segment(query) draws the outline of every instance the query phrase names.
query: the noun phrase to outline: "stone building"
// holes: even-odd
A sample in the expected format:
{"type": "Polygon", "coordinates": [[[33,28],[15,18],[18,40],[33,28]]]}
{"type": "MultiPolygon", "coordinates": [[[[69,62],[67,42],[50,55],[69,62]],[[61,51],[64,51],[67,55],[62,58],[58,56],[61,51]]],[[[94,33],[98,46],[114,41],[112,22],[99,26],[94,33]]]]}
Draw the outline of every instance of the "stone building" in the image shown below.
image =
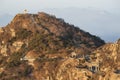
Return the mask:
{"type": "Polygon", "coordinates": [[[90,63],[87,64],[89,70],[92,72],[98,72],[100,69],[99,64],[94,62],[90,63]]]}

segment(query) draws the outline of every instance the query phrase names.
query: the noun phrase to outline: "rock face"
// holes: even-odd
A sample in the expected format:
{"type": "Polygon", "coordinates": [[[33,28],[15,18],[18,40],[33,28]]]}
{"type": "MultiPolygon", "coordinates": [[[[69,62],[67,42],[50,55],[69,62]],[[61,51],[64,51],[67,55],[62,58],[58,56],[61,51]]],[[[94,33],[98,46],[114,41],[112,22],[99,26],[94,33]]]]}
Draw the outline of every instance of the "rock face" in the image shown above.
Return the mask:
{"type": "Polygon", "coordinates": [[[108,43],[100,47],[92,53],[96,56],[93,57],[95,58],[94,61],[97,60],[99,62],[100,66],[100,71],[105,73],[104,77],[102,77],[102,80],[109,80],[107,79],[112,80],[119,80],[120,79],[119,75],[120,77],[120,45],[119,40],[114,43],[108,43]]]}
{"type": "Polygon", "coordinates": [[[47,14],[43,12],[39,12],[38,14],[17,14],[13,20],[6,27],[0,28],[0,79],[3,80],[56,80],[107,80],[109,75],[112,75],[111,78],[113,80],[113,76],[115,80],[119,79],[119,76],[115,74],[120,72],[119,71],[118,67],[119,60],[119,45],[116,45],[120,42],[115,43],[115,45],[111,44],[105,44],[105,42],[98,37],[95,36],[78,28],[73,25],[68,24],[70,23],[65,23],[63,19],[57,18],[55,16],[47,14]],[[104,59],[105,61],[110,58],[113,62],[117,66],[113,68],[109,65],[112,63],[108,63],[104,65],[104,59]],[[108,45],[108,47],[104,46],[108,45]],[[110,72],[110,74],[107,73],[110,72]]]}

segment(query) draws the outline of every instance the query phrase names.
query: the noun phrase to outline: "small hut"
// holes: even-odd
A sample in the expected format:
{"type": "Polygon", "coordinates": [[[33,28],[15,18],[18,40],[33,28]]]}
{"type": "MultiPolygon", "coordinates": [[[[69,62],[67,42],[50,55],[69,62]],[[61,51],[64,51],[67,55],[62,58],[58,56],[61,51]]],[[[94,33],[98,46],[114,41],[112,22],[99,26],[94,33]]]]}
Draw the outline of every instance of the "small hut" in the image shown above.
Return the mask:
{"type": "Polygon", "coordinates": [[[92,72],[97,72],[101,69],[100,68],[98,63],[91,62],[93,63],[90,63],[87,65],[89,70],[92,72]]]}

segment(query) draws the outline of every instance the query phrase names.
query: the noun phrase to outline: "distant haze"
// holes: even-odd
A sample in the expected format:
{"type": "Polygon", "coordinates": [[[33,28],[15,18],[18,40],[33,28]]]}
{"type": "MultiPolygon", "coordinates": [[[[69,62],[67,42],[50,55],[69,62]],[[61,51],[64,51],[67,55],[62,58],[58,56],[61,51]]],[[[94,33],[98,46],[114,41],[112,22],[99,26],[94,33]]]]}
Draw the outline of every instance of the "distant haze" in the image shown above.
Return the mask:
{"type": "Polygon", "coordinates": [[[12,19],[15,14],[20,13],[22,13],[23,10],[26,9],[31,13],[36,13],[39,11],[43,11],[51,14],[56,15],[56,17],[62,18],[67,22],[76,26],[77,26],[82,29],[95,35],[99,36],[103,39],[108,42],[115,41],[119,38],[120,38],[120,4],[119,6],[120,1],[118,0],[73,0],[52,0],[28,0],[30,1],[24,0],[1,0],[0,3],[0,26],[4,26],[8,24],[12,19]]]}

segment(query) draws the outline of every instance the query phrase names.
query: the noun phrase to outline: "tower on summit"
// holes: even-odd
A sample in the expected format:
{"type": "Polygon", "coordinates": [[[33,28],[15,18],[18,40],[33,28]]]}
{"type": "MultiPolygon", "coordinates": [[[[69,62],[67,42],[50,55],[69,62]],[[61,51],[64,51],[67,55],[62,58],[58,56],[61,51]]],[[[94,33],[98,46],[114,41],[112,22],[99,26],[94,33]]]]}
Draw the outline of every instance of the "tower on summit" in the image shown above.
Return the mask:
{"type": "Polygon", "coordinates": [[[23,12],[24,14],[28,13],[28,10],[26,8],[23,12]]]}

